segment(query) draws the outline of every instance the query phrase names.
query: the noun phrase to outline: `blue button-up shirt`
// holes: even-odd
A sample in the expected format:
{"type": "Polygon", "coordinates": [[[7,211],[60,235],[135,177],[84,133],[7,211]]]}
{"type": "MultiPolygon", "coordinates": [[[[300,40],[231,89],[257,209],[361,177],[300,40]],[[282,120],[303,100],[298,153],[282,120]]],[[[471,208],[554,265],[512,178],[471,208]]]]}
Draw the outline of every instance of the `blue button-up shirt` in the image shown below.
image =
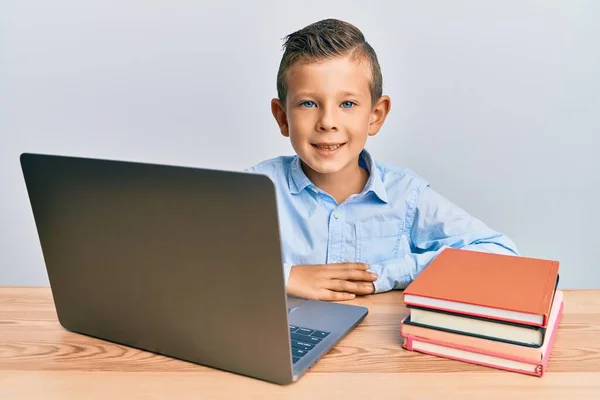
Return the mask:
{"type": "Polygon", "coordinates": [[[369,170],[369,178],[362,192],[351,196],[340,204],[330,195],[313,184],[303,171],[298,156],[283,156],[261,162],[245,171],[267,175],[274,182],[276,189],[284,265],[285,280],[288,281],[290,269],[293,265],[359,262],[370,265],[369,270],[377,274],[378,278],[374,283],[376,292],[405,288],[444,248],[449,247],[518,255],[515,244],[505,235],[492,229],[433,190],[425,180],[406,168],[389,166],[375,162],[367,151],[363,150],[359,159],[360,166],[369,170]]]}

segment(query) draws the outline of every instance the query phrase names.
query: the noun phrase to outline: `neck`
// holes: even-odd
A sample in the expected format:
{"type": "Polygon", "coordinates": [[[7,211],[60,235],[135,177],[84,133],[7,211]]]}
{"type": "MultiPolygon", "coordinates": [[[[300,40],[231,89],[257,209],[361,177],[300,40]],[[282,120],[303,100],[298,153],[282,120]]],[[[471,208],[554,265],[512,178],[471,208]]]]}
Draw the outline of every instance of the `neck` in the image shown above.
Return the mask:
{"type": "Polygon", "coordinates": [[[321,174],[309,168],[302,161],[302,167],[305,173],[314,185],[328,193],[340,204],[352,195],[360,193],[364,188],[369,177],[369,172],[358,165],[358,159],[336,173],[330,174],[321,174]]]}

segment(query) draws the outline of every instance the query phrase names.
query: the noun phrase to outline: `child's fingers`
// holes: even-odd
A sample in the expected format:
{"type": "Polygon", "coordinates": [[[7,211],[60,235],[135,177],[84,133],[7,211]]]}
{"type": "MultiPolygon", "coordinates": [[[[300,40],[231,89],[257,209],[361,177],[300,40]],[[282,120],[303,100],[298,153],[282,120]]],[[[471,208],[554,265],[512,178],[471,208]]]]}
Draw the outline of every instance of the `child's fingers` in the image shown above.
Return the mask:
{"type": "Polygon", "coordinates": [[[319,300],[332,301],[339,301],[350,300],[354,299],[356,295],[352,293],[335,291],[324,289],[319,292],[319,300]]]}
{"type": "Polygon", "coordinates": [[[372,294],[374,291],[374,287],[372,283],[358,282],[348,282],[354,284],[347,291],[351,293],[353,293],[357,295],[363,295],[372,294]]]}
{"type": "Polygon", "coordinates": [[[349,281],[347,280],[331,279],[326,282],[325,288],[331,290],[339,292],[344,292],[357,294],[361,295],[365,294],[369,294],[373,292],[374,288],[372,283],[358,282],[349,281]]]}
{"type": "Polygon", "coordinates": [[[373,282],[368,282],[361,281],[357,282],[354,282],[361,286],[360,287],[360,293],[358,292],[354,292],[357,294],[363,294],[361,295],[367,294],[371,294],[375,292],[375,287],[373,282]]]}
{"type": "Polygon", "coordinates": [[[332,270],[326,275],[331,279],[338,279],[348,281],[361,281],[372,282],[377,279],[377,275],[371,272],[366,271],[364,270],[350,269],[348,270],[332,270]]]}

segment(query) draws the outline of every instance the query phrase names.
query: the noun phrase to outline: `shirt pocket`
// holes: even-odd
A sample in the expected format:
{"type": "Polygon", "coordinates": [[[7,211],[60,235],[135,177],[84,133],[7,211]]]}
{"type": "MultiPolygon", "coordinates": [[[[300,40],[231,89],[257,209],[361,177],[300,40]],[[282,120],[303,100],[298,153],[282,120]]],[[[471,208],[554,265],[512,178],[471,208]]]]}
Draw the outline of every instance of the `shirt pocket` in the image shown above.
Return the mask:
{"type": "Polygon", "coordinates": [[[357,246],[356,250],[357,261],[369,264],[372,264],[399,257],[402,238],[405,238],[403,221],[399,220],[368,220],[355,223],[356,228],[357,246]]]}

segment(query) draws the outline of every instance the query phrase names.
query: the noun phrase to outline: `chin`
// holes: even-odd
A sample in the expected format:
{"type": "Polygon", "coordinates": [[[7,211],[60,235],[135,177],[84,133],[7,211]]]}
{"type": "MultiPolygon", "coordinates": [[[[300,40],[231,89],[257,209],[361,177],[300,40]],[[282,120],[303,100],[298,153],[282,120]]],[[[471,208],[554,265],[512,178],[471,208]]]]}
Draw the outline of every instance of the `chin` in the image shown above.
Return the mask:
{"type": "Polygon", "coordinates": [[[320,174],[333,174],[339,172],[344,169],[347,163],[338,161],[333,163],[332,161],[326,162],[310,160],[306,160],[305,163],[309,168],[316,172],[320,174]]]}

